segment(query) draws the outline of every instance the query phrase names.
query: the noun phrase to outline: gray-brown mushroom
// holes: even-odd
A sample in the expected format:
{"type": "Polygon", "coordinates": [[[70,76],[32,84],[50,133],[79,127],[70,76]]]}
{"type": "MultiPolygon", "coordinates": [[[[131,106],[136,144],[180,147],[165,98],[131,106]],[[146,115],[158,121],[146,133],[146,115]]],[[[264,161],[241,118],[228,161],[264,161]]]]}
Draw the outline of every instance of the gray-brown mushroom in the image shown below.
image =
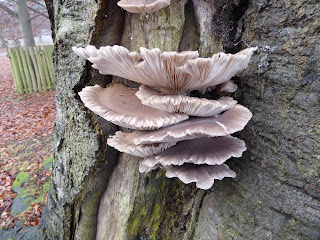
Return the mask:
{"type": "Polygon", "coordinates": [[[232,93],[236,91],[237,89],[237,85],[231,80],[228,81],[217,86],[217,88],[216,92],[219,94],[223,92],[228,93],[232,93]]]}
{"type": "Polygon", "coordinates": [[[155,12],[170,5],[170,0],[121,0],[116,4],[127,11],[131,13],[139,13],[146,12],[150,13],[155,12]]]}
{"type": "Polygon", "coordinates": [[[192,139],[203,137],[210,137],[225,136],[241,130],[244,128],[252,116],[251,112],[248,109],[241,105],[238,104],[233,108],[216,117],[210,117],[204,118],[198,117],[190,118],[189,120],[170,126],[152,131],[146,131],[144,132],[133,140],[136,145],[143,144],[149,144],[163,142],[175,142],[192,139]]]}
{"type": "Polygon", "coordinates": [[[98,85],[85,87],[79,94],[81,99],[85,105],[87,107],[91,110],[105,119],[117,125],[124,127],[133,129],[148,130],[156,129],[178,123],[189,118],[186,114],[169,113],[143,105],[139,99],[135,95],[138,89],[131,89],[126,87],[121,84],[113,84],[104,89],[98,85]]]}
{"type": "MultiPolygon", "coordinates": [[[[123,152],[145,158],[140,165],[139,172],[147,172],[159,167],[166,170],[166,176],[170,178],[177,177],[185,183],[195,182],[197,187],[203,189],[211,188],[215,180],[230,177],[234,178],[236,175],[224,162],[231,157],[240,157],[246,149],[244,141],[229,135],[242,130],[251,118],[252,114],[249,110],[230,97],[223,97],[217,100],[211,100],[186,96],[191,90],[198,90],[202,93],[215,88],[218,94],[234,92],[238,87],[229,79],[247,66],[252,54],[258,48],[248,48],[236,54],[217,53],[210,58],[198,58],[199,53],[194,51],[180,52],[162,52],[157,48],[149,50],[145,48],[140,48],[140,53],[132,52],[122,46],[108,46],[97,49],[92,45],[85,48],[73,48],[74,52],[79,56],[93,63],[92,67],[99,70],[101,74],[114,75],[143,84],[139,89],[131,89],[119,84],[112,84],[105,89],[97,85],[84,88],[79,94],[85,106],[104,118],[120,126],[138,130],[130,133],[118,132],[107,140],[107,144],[123,152]]],[[[121,0],[117,4],[132,12],[149,12],[170,5],[170,0],[134,0],[121,0]]]]}
{"type": "Polygon", "coordinates": [[[79,56],[87,60],[91,57],[97,57],[97,51],[98,51],[95,46],[90,45],[85,48],[82,48],[72,47],[72,50],[79,56]]]}
{"type": "Polygon", "coordinates": [[[234,137],[230,136],[223,136],[225,137],[203,138],[198,138],[196,139],[178,142],[176,145],[164,151],[152,156],[148,157],[141,161],[139,169],[140,172],[148,172],[158,167],[162,167],[166,168],[177,165],[179,166],[188,163],[192,163],[197,165],[201,164],[214,165],[220,165],[230,158],[235,157],[239,158],[246,149],[244,141],[234,137]]]}
{"type": "Polygon", "coordinates": [[[211,188],[215,180],[221,180],[226,177],[235,178],[237,174],[229,168],[226,164],[216,165],[202,165],[186,164],[181,166],[171,166],[166,169],[166,176],[169,178],[178,177],[183,183],[188,184],[194,182],[198,188],[206,190],[211,188]]]}
{"type": "Polygon", "coordinates": [[[198,58],[198,52],[191,51],[183,52],[162,52],[157,48],[149,50],[145,48],[140,48],[140,54],[136,52],[131,52],[123,47],[115,45],[115,46],[102,47],[98,50],[93,51],[92,46],[88,49],[78,48],[73,48],[75,53],[93,63],[92,67],[98,69],[101,74],[107,74],[119,76],[160,90],[164,93],[171,95],[183,94],[193,90],[198,89],[202,91],[206,91],[210,87],[226,82],[239,71],[243,69],[247,66],[252,54],[257,48],[248,48],[236,54],[230,54],[220,53],[216,54],[211,58],[198,58]],[[94,55],[90,55],[92,51],[94,55]]]}
{"type": "Polygon", "coordinates": [[[142,157],[147,157],[162,152],[168,148],[174,145],[176,144],[174,143],[157,143],[146,145],[148,144],[140,145],[135,145],[133,142],[134,137],[136,137],[140,132],[139,131],[133,132],[129,134],[124,132],[118,131],[115,135],[111,137],[107,140],[107,144],[121,152],[124,152],[135,156],[142,157]]]}
{"type": "Polygon", "coordinates": [[[186,114],[190,116],[196,116],[203,117],[214,116],[218,114],[235,106],[237,101],[229,97],[223,97],[217,100],[210,100],[203,98],[192,97],[180,95],[167,95],[159,92],[145,85],[140,85],[138,93],[137,91],[136,96],[141,100],[142,104],[165,111],[172,113],[182,113],[186,114]]]}
{"type": "Polygon", "coordinates": [[[189,75],[191,79],[195,82],[202,82],[198,88],[202,92],[206,92],[207,88],[221,84],[229,80],[240,71],[247,67],[248,64],[254,51],[256,51],[258,47],[251,47],[243,50],[235,54],[218,53],[213,55],[212,58],[198,58],[193,60],[189,60],[184,66],[178,68],[178,71],[181,71],[189,75]]]}

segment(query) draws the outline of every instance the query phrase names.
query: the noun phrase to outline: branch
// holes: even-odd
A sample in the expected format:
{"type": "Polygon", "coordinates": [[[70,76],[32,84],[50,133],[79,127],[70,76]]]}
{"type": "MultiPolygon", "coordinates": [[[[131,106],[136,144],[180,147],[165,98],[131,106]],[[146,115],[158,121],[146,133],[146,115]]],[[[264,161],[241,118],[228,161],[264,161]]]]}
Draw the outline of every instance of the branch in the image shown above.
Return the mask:
{"type": "Polygon", "coordinates": [[[36,15],[29,19],[32,20],[40,16],[42,16],[46,18],[48,18],[48,16],[44,14],[46,13],[45,12],[41,13],[40,13],[36,15]]]}
{"type": "Polygon", "coordinates": [[[7,12],[9,14],[18,19],[18,17],[17,13],[1,3],[0,4],[0,8],[7,12]]]}
{"type": "Polygon", "coordinates": [[[36,4],[41,6],[45,8],[46,6],[42,4],[43,1],[38,2],[40,1],[38,0],[31,0],[31,2],[36,3],[36,4]]]}
{"type": "Polygon", "coordinates": [[[44,14],[47,12],[41,12],[33,8],[28,6],[28,9],[36,13],[38,13],[38,15],[36,15],[36,16],[31,19],[33,19],[41,15],[42,16],[46,18],[48,18],[48,15],[44,14]]]}

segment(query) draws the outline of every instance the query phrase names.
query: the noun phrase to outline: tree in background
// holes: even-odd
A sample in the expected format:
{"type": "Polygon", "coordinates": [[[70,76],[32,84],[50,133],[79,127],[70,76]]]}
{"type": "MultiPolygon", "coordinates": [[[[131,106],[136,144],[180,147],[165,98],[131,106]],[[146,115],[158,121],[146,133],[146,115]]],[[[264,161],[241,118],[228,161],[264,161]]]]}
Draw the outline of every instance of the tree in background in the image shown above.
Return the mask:
{"type": "Polygon", "coordinates": [[[16,44],[20,38],[23,38],[25,46],[34,46],[35,44],[34,35],[39,35],[39,34],[43,28],[50,29],[50,24],[48,20],[48,16],[46,6],[42,0],[33,0],[29,1],[23,0],[2,0],[0,3],[0,12],[1,10],[0,19],[1,23],[0,30],[0,40],[1,46],[6,46],[9,40],[13,40],[16,44]]]}

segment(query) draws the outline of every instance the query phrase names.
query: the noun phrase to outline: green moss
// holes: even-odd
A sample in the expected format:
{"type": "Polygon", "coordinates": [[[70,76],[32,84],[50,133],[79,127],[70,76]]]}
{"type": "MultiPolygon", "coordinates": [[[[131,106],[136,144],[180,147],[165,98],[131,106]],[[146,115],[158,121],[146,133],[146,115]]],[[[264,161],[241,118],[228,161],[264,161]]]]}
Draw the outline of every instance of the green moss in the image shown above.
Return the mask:
{"type": "Polygon", "coordinates": [[[130,237],[133,236],[134,236],[139,232],[140,218],[139,216],[135,216],[129,223],[128,229],[130,230],[128,232],[130,237]]]}
{"type": "MultiPolygon", "coordinates": [[[[32,203],[34,199],[30,197],[26,199],[23,203],[23,205],[28,205],[32,203]]],[[[26,197],[27,197],[27,196],[26,195],[26,197]]]]}
{"type": "Polygon", "coordinates": [[[156,203],[154,206],[152,214],[151,213],[152,224],[150,236],[150,239],[155,240],[156,238],[156,234],[161,222],[161,205],[160,203],[156,203]]]}
{"type": "Polygon", "coordinates": [[[44,184],[39,196],[33,203],[35,203],[44,202],[46,197],[46,193],[49,191],[50,185],[50,181],[49,181],[44,184]]]}
{"type": "Polygon", "coordinates": [[[50,169],[52,166],[53,156],[49,156],[51,157],[46,158],[43,163],[43,168],[46,169],[50,169]]]}
{"type": "Polygon", "coordinates": [[[162,193],[165,189],[166,183],[165,178],[164,177],[163,180],[160,186],[159,187],[162,193]]]}
{"type": "Polygon", "coordinates": [[[14,182],[13,181],[13,185],[12,187],[14,191],[17,187],[21,186],[21,184],[29,181],[30,177],[28,173],[26,172],[20,172],[17,176],[14,182]]]}
{"type": "Polygon", "coordinates": [[[146,207],[144,205],[139,211],[135,211],[135,215],[133,216],[132,217],[130,222],[129,223],[129,235],[132,239],[133,238],[140,234],[144,231],[144,227],[148,227],[151,231],[149,237],[150,240],[155,240],[156,238],[156,234],[161,222],[161,204],[159,203],[155,203],[151,211],[148,212],[146,207]]]}

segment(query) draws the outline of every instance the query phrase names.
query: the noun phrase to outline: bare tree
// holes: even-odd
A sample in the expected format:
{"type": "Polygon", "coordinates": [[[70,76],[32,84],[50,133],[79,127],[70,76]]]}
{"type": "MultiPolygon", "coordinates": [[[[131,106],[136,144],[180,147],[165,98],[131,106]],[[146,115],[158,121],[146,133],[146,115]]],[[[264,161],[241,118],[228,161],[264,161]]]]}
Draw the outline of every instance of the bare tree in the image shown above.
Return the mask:
{"type": "Polygon", "coordinates": [[[6,0],[0,2],[0,8],[4,14],[1,14],[3,19],[7,19],[1,27],[1,33],[3,41],[7,39],[11,39],[16,40],[22,36],[25,46],[35,46],[34,35],[35,30],[39,28],[45,22],[44,19],[48,19],[48,16],[44,2],[38,0],[28,1],[28,5],[26,0],[6,0]],[[17,22],[20,28],[20,32],[17,28],[17,22]],[[32,27],[31,20],[35,25],[35,27],[32,27]],[[41,20],[37,22],[37,18],[41,18],[41,20]],[[18,34],[19,31],[22,35],[18,34]]]}
{"type": "Polygon", "coordinates": [[[26,2],[26,0],[16,0],[16,11],[20,27],[24,41],[25,46],[28,47],[35,46],[34,36],[33,33],[32,29],[30,16],[26,2]]]}

